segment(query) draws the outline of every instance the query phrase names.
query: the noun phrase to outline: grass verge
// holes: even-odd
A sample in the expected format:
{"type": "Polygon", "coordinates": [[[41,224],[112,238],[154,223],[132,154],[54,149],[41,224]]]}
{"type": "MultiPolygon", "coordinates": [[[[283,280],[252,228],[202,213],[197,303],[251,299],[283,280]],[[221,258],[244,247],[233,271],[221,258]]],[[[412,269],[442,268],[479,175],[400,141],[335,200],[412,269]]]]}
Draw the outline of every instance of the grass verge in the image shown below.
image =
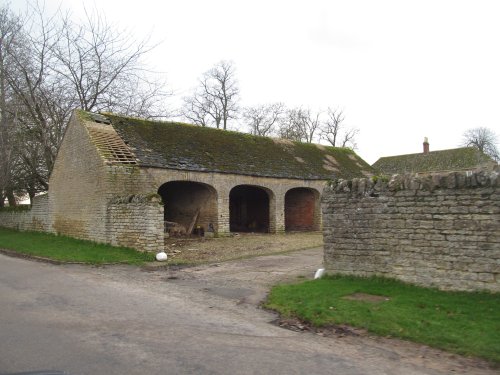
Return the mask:
{"type": "Polygon", "coordinates": [[[294,317],[318,327],[342,324],[362,328],[379,335],[396,337],[425,344],[460,354],[481,357],[500,365],[500,295],[486,292],[477,293],[461,292],[446,292],[435,289],[418,287],[394,280],[381,278],[359,278],[336,275],[292,285],[279,285],[273,288],[264,307],[278,311],[286,318],[294,317]],[[381,299],[370,298],[371,295],[386,297],[381,299]]]}
{"type": "Polygon", "coordinates": [[[66,237],[47,233],[37,232],[22,232],[10,229],[0,227],[0,248],[11,250],[23,254],[40,257],[63,262],[79,262],[91,264],[117,263],[138,264],[154,260],[154,254],[146,253],[142,253],[130,248],[119,247],[66,237]]]}

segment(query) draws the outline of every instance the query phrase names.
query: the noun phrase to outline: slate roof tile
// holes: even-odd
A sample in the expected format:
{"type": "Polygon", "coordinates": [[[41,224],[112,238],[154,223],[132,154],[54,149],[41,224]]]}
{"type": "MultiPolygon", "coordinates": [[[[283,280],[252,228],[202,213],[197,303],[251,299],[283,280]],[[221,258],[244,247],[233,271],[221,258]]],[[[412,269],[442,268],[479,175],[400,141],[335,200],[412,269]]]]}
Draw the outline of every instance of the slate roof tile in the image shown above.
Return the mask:
{"type": "MultiPolygon", "coordinates": [[[[106,113],[102,114],[135,155],[139,166],[183,170],[239,174],[266,177],[320,180],[343,178],[365,177],[373,174],[373,168],[350,149],[340,148],[282,140],[174,122],[149,121],[106,113]]],[[[102,117],[92,117],[89,113],[83,112],[83,116],[94,121],[105,122],[102,117]]]]}

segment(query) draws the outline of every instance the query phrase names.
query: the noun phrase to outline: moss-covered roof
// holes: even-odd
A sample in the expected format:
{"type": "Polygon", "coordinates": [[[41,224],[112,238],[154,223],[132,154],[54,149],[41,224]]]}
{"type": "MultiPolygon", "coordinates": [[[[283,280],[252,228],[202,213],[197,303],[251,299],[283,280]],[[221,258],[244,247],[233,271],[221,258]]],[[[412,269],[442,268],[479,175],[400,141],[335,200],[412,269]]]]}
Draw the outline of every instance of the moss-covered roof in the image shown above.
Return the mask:
{"type": "MultiPolygon", "coordinates": [[[[135,155],[140,166],[184,170],[229,173],[267,177],[292,178],[315,180],[361,177],[371,175],[373,169],[350,149],[303,143],[251,135],[247,134],[173,122],[148,121],[105,113],[105,118],[109,119],[112,126],[135,155]]],[[[82,118],[102,123],[103,121],[93,118],[87,113],[82,113],[82,118]]]]}
{"type": "Polygon", "coordinates": [[[475,148],[469,147],[460,148],[436,151],[433,151],[426,154],[422,153],[383,157],[377,160],[372,166],[378,171],[384,174],[394,174],[457,170],[473,169],[493,163],[492,159],[475,148]]]}

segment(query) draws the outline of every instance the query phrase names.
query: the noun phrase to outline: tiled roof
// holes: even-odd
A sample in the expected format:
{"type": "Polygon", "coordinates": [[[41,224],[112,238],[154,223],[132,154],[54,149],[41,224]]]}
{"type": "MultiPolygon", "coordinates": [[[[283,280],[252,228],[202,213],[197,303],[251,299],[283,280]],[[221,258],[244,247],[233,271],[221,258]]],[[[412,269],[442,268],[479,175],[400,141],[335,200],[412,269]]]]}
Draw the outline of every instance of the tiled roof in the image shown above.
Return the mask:
{"type": "MultiPolygon", "coordinates": [[[[321,180],[340,178],[364,177],[372,175],[373,169],[350,149],[339,148],[250,135],[243,133],[227,131],[173,122],[148,121],[105,113],[104,117],[109,120],[110,124],[135,156],[139,166],[183,170],[228,173],[267,177],[321,180]]],[[[98,121],[85,112],[80,113],[88,121],[98,121]]],[[[100,117],[100,126],[104,123],[100,117]]]]}
{"type": "Polygon", "coordinates": [[[383,157],[379,159],[372,165],[375,169],[383,174],[396,174],[425,172],[472,169],[487,165],[494,163],[489,157],[475,148],[469,147],[459,148],[446,150],[434,151],[427,153],[410,154],[395,156],[383,157]]]}

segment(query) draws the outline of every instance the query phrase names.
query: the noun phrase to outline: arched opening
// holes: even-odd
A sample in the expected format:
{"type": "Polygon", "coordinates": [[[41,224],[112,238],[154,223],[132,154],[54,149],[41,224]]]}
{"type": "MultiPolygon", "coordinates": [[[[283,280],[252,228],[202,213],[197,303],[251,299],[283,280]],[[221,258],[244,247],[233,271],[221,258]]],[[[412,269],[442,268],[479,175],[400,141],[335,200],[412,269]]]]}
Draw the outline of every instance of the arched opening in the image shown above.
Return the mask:
{"type": "Polygon", "coordinates": [[[305,188],[293,188],[288,191],[285,196],[285,231],[312,231],[319,230],[319,193],[313,189],[305,188]]]}
{"type": "Polygon", "coordinates": [[[268,193],[265,189],[256,186],[246,185],[240,185],[233,188],[230,193],[230,232],[253,232],[268,233],[270,230],[270,199],[268,193]]]}
{"type": "Polygon", "coordinates": [[[160,186],[158,193],[162,198],[164,205],[164,214],[165,228],[166,232],[174,235],[179,234],[185,234],[189,235],[195,233],[201,234],[207,231],[212,231],[217,232],[217,195],[216,191],[212,186],[200,183],[188,181],[171,181],[160,186]]]}

